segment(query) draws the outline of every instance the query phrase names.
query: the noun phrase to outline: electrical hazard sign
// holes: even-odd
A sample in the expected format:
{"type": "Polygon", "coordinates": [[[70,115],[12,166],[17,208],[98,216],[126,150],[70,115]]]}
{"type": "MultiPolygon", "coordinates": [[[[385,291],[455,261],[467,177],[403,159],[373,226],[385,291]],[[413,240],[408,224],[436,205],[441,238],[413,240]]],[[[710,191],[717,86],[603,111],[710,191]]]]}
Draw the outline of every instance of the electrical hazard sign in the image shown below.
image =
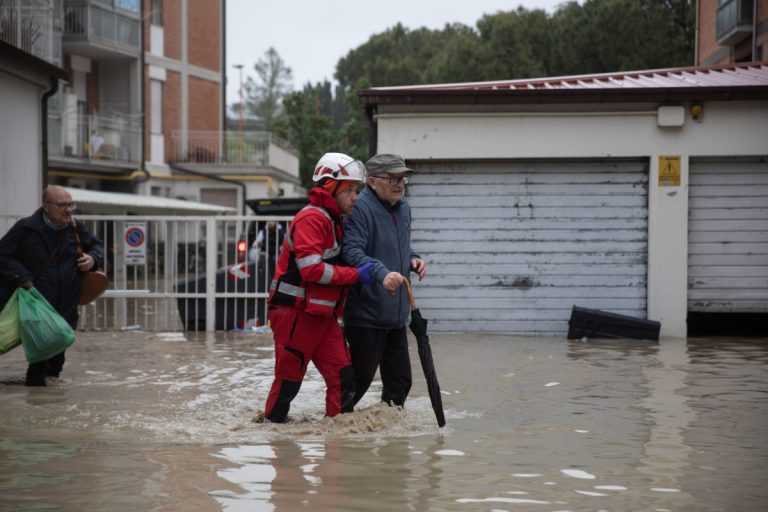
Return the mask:
{"type": "Polygon", "coordinates": [[[125,263],[128,265],[142,265],[146,264],[146,222],[126,222],[124,231],[125,253],[125,263]]]}
{"type": "Polygon", "coordinates": [[[659,156],[659,177],[658,186],[680,186],[681,166],[681,160],[680,156],[659,156]]]}

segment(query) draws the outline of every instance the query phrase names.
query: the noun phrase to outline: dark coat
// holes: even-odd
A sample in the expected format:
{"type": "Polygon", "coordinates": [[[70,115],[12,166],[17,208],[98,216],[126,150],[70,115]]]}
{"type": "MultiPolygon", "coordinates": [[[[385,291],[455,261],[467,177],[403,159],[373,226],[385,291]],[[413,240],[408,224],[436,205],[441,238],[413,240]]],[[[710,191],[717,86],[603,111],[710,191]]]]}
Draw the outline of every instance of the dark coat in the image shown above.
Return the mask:
{"type": "Polygon", "coordinates": [[[344,312],[344,322],[349,325],[382,329],[395,329],[404,327],[411,310],[404,286],[400,286],[392,297],[381,285],[387,274],[394,271],[408,278],[410,274],[410,260],[420,256],[411,249],[411,210],[405,197],[393,206],[378,197],[370,188],[366,187],[359,196],[352,213],[345,218],[342,251],[343,260],[347,265],[358,267],[369,262],[374,262],[373,272],[376,285],[356,284],[350,287],[349,297],[344,312]]]}
{"type": "MultiPolygon", "coordinates": [[[[77,248],[72,226],[59,230],[51,229],[43,219],[43,211],[41,207],[33,214],[16,222],[0,241],[0,308],[4,306],[13,291],[24,281],[32,281],[35,287],[74,329],[78,319],[78,307],[83,274],[77,266],[77,248]],[[48,261],[55,250],[55,257],[48,261]]],[[[103,243],[99,238],[89,232],[82,222],[77,222],[77,228],[84,251],[96,260],[96,268],[103,266],[104,258],[103,243]]]]}

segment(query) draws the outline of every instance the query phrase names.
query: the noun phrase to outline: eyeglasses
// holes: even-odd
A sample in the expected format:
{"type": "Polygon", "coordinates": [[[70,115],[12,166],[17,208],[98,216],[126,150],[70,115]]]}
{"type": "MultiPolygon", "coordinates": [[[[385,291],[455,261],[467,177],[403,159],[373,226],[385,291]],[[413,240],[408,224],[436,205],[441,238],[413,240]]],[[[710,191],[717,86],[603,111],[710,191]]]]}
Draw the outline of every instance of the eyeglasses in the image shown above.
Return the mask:
{"type": "Polygon", "coordinates": [[[59,209],[61,210],[65,210],[69,208],[74,211],[77,207],[75,203],[69,202],[70,203],[62,202],[55,202],[47,201],[47,204],[51,204],[55,206],[59,209]]]}
{"type": "Polygon", "coordinates": [[[394,176],[383,176],[373,175],[372,178],[375,178],[388,181],[390,185],[396,185],[402,183],[407,185],[410,180],[410,175],[394,176]]]}

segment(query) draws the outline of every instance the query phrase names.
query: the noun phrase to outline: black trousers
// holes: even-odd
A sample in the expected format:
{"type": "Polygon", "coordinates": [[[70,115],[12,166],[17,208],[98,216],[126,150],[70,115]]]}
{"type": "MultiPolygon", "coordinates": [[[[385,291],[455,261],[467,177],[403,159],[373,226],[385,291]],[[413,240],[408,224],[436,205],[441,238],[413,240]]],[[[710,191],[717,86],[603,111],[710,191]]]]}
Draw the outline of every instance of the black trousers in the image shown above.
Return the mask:
{"type": "Polygon", "coordinates": [[[350,354],[355,375],[356,387],[355,404],[364,396],[375,376],[377,368],[379,368],[382,384],[382,391],[381,400],[392,405],[403,406],[412,385],[411,367],[406,330],[405,326],[397,329],[381,329],[347,325],[345,329],[345,335],[350,347],[350,354]]]}
{"type": "Polygon", "coordinates": [[[45,377],[48,376],[59,377],[65,361],[65,352],[60,353],[47,360],[36,363],[29,364],[26,377],[26,384],[34,386],[37,385],[45,385],[45,377]]]}

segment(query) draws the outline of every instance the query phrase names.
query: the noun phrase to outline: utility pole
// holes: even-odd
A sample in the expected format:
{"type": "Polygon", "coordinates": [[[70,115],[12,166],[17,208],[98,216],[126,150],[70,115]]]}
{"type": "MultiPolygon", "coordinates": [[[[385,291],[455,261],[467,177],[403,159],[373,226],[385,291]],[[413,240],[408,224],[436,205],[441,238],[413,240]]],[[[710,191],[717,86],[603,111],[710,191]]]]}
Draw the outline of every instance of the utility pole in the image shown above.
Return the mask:
{"type": "Polygon", "coordinates": [[[244,110],[243,87],[243,78],[242,74],[243,64],[236,64],[233,66],[239,70],[239,158],[238,163],[242,165],[243,163],[244,129],[244,110]]]}

